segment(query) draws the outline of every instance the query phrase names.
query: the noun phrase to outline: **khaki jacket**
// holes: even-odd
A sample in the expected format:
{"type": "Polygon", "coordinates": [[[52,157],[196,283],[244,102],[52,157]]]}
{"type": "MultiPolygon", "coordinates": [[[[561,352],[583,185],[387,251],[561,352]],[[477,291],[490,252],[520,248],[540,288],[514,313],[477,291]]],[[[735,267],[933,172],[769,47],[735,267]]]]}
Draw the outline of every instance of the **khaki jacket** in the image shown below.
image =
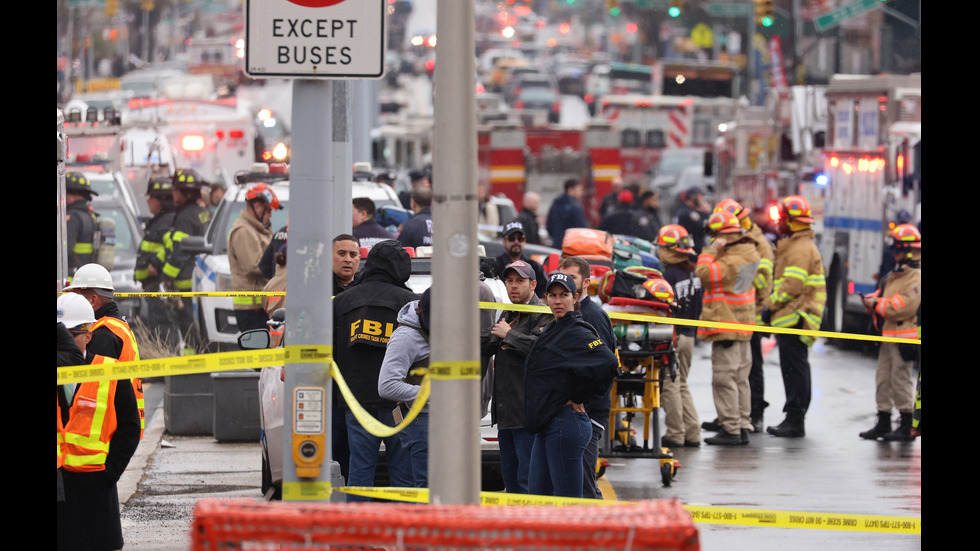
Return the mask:
{"type": "MultiPolygon", "coordinates": [[[[233,224],[228,237],[228,256],[232,280],[232,290],[238,292],[249,291],[262,291],[268,282],[259,267],[259,262],[272,237],[272,233],[245,208],[233,224]]],[[[250,296],[248,297],[233,297],[234,309],[249,310],[262,309],[262,296],[250,296]]]]}
{"type": "Polygon", "coordinates": [[[760,255],[759,267],[754,282],[756,290],[756,298],[755,321],[756,325],[763,325],[761,315],[762,310],[771,305],[770,298],[772,287],[775,253],[773,247],[757,224],[753,224],[748,234],[755,240],[757,251],[760,255]]]}
{"type": "MultiPolygon", "coordinates": [[[[756,293],[754,282],[759,269],[760,257],[755,244],[750,240],[745,240],[735,244],[728,245],[719,251],[717,247],[711,246],[705,247],[699,256],[695,272],[701,280],[704,292],[703,299],[703,308],[700,319],[704,321],[735,323],[754,325],[756,293]]],[[[725,329],[710,327],[698,327],[698,337],[706,342],[717,341],[750,341],[752,334],[752,330],[725,329]]]]}
{"type": "Polygon", "coordinates": [[[883,318],[882,336],[886,337],[907,338],[918,339],[917,311],[921,302],[921,269],[904,266],[899,270],[895,271],[890,274],[881,296],[875,304],[875,313],[883,318]]]}
{"type": "MultiPolygon", "coordinates": [[[[813,230],[802,230],[782,239],[777,244],[771,301],[771,327],[796,328],[802,319],[802,329],[819,330],[826,301],[826,285],[822,260],[813,239],[814,235],[813,230]]],[[[811,346],[813,337],[800,337],[804,342],[811,346]]]]}

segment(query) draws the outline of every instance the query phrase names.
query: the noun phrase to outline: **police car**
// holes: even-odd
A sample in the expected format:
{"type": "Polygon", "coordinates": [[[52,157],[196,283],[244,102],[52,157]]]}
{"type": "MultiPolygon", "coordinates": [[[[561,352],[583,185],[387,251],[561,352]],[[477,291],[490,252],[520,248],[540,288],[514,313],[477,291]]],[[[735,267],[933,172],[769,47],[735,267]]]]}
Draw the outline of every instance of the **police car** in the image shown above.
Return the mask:
{"type": "MultiPolygon", "coordinates": [[[[289,183],[286,165],[257,163],[252,172],[236,174],[237,183],[229,187],[215,213],[204,237],[185,238],[184,246],[199,253],[196,257],[192,280],[192,292],[229,292],[233,290],[227,251],[229,233],[232,225],[245,207],[245,195],[250,188],[260,181],[272,186],[283,209],[272,212],[271,229],[275,232],[286,226],[289,200],[289,183]],[[262,172],[259,167],[269,166],[269,172],[262,172]]],[[[237,335],[239,331],[231,297],[196,297],[194,302],[200,337],[209,351],[238,350],[237,335]]],[[[398,198],[393,189],[386,185],[368,181],[354,181],[352,189],[352,197],[370,197],[378,207],[399,205],[398,198]]]]}

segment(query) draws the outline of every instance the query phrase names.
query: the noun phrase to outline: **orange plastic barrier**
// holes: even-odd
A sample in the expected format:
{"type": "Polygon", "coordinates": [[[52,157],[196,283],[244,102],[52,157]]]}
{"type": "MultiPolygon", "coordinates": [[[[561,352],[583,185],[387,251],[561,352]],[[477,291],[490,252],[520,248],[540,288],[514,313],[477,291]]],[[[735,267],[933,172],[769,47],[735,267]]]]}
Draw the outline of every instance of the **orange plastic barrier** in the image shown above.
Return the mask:
{"type": "Polygon", "coordinates": [[[202,499],[195,506],[191,530],[192,551],[228,549],[326,549],[341,546],[345,549],[546,549],[700,550],[698,533],[688,512],[678,500],[627,502],[618,505],[552,506],[514,506],[440,505],[384,503],[310,503],[268,502],[243,499],[202,499]]]}

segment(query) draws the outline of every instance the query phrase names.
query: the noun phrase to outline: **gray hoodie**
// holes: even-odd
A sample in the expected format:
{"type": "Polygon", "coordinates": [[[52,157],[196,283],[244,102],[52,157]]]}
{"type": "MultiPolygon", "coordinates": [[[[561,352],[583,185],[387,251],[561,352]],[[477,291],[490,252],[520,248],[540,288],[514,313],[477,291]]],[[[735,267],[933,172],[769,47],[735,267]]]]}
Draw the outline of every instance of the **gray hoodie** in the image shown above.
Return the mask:
{"type": "MultiPolygon", "coordinates": [[[[397,316],[398,325],[389,339],[378,382],[378,393],[384,399],[410,404],[418,395],[419,385],[403,382],[411,366],[418,361],[428,358],[430,350],[426,335],[421,332],[421,324],[417,312],[418,300],[404,304],[397,316]]],[[[427,410],[428,404],[423,410],[427,410]]]]}

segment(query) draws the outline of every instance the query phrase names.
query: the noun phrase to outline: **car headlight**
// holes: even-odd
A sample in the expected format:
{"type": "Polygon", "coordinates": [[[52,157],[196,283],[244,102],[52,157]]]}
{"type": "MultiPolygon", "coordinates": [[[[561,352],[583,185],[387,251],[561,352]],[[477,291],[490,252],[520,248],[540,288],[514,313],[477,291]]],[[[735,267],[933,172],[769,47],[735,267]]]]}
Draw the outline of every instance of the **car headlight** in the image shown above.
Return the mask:
{"type": "Polygon", "coordinates": [[[283,161],[287,157],[288,153],[288,149],[284,143],[280,142],[274,147],[272,152],[273,158],[278,161],[283,161]]]}

